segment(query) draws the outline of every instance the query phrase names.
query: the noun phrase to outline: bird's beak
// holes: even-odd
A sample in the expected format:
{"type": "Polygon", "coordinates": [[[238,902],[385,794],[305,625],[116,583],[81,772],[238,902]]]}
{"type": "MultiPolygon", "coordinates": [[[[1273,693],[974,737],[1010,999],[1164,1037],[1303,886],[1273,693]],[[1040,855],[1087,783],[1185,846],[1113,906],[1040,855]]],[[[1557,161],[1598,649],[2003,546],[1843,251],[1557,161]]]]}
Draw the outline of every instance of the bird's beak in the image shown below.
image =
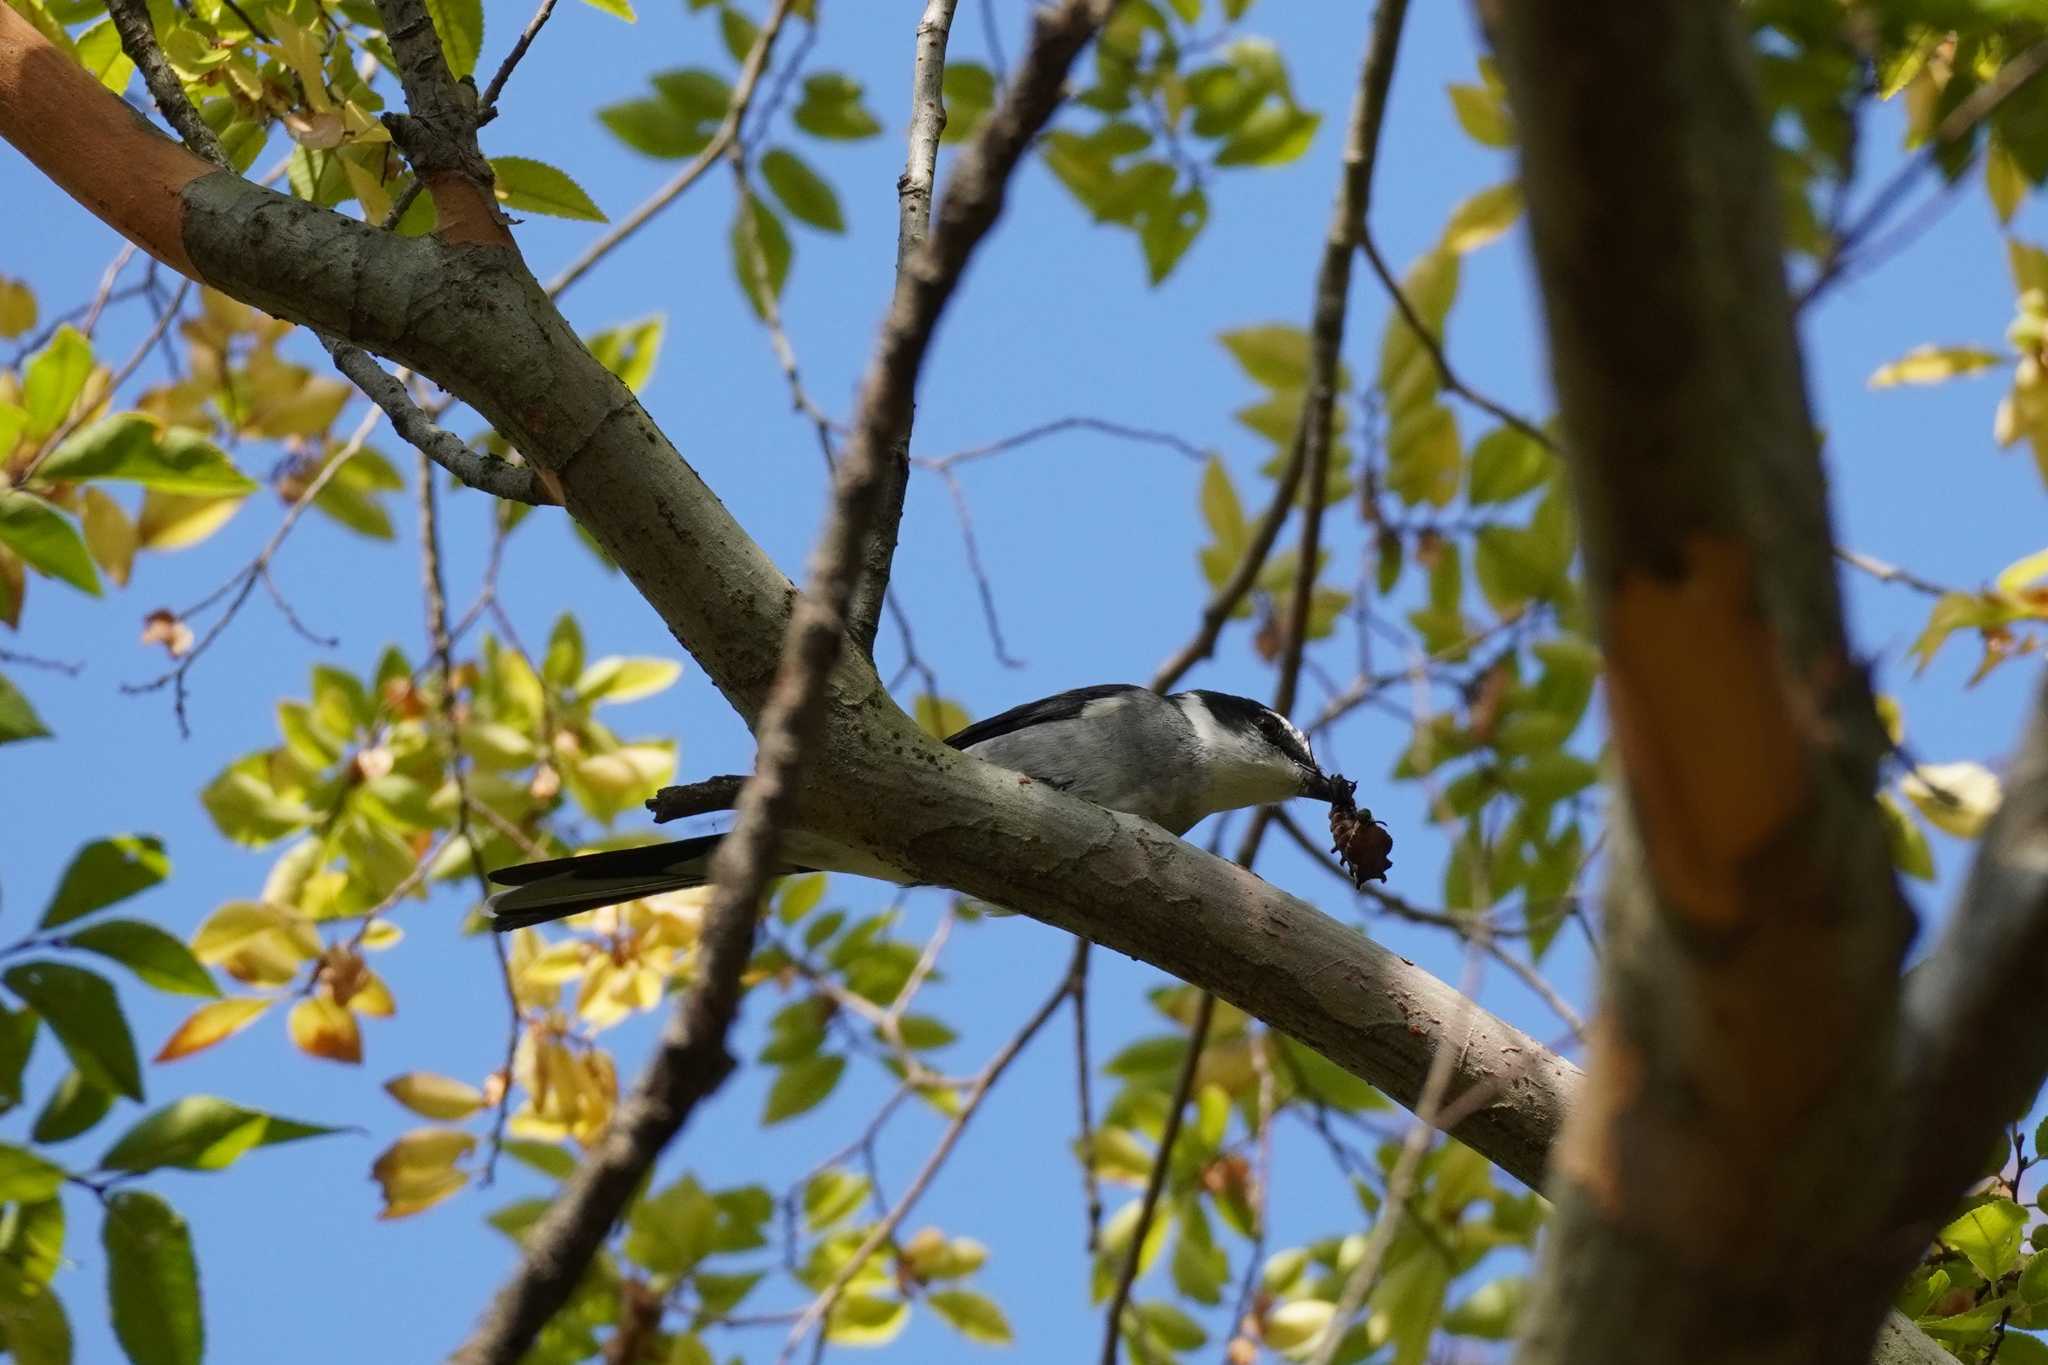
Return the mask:
{"type": "Polygon", "coordinates": [[[1337,799],[1338,787],[1335,781],[1316,768],[1305,771],[1302,795],[1319,801],[1333,802],[1337,799]]]}

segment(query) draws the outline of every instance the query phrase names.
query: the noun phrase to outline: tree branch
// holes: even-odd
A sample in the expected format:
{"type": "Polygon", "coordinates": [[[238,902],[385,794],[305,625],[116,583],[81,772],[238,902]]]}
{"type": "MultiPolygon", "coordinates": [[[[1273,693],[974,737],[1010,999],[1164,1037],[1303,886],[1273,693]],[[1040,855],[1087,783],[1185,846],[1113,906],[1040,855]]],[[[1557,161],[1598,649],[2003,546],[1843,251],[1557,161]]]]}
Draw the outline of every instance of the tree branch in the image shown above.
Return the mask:
{"type": "Polygon", "coordinates": [[[1600,1017],[1589,1030],[1589,1081],[1552,1165],[1558,1216],[1541,1260],[1521,1358],[1530,1362],[1826,1361],[1865,1358],[1895,1283],[1849,1270],[1871,1256],[1899,1127],[1891,1086],[1898,967],[1910,927],[1872,792],[1887,742],[1842,625],[1825,491],[1784,273],[1771,145],[1754,95],[1748,32],[1735,10],[1681,0],[1604,0],[1564,7],[1481,0],[1517,117],[1534,250],[1623,785],[1614,819],[1600,1017]],[[1637,168],[1623,187],[1610,171],[1637,168]]]}
{"type": "Polygon", "coordinates": [[[435,204],[437,236],[446,242],[516,248],[494,194],[494,174],[478,143],[480,100],[473,84],[453,77],[424,0],[376,0],[410,112],[385,114],[381,119],[435,204]]]}
{"type": "Polygon", "coordinates": [[[108,0],[108,10],[124,52],[140,71],[158,109],[191,150],[220,168],[227,169],[230,163],[215,133],[201,118],[185,94],[182,83],[158,44],[148,9],[143,0],[108,0]]]}
{"type": "Polygon", "coordinates": [[[320,338],[338,369],[384,412],[398,435],[462,483],[499,498],[530,505],[559,505],[560,499],[544,485],[533,467],[513,464],[495,456],[473,450],[456,435],[439,426],[409,399],[401,382],[387,372],[361,348],[325,335],[320,338]]]}
{"type": "Polygon", "coordinates": [[[1952,1212],[1958,1192],[1976,1177],[1999,1130],[2030,1105],[2048,1071],[2048,1015],[2039,1006],[2048,996],[2048,678],[2043,679],[2024,738],[2006,776],[2004,799],[1983,835],[1960,901],[1934,951],[1906,980],[1900,1106],[1894,1112],[1911,1116],[1912,1132],[1893,1218],[1902,1231],[1893,1250],[1911,1260],[1952,1212]]]}
{"type": "Polygon", "coordinates": [[[965,159],[941,209],[939,229],[899,273],[895,296],[866,377],[851,440],[837,472],[834,504],[812,559],[809,581],[791,616],[775,681],[757,727],[757,771],[741,792],[736,825],[712,856],[713,899],[706,912],[698,983],[678,1006],[641,1080],[555,1202],[527,1236],[522,1263],[457,1358],[469,1365],[513,1365],[568,1296],[659,1153],[734,1068],[724,1040],[737,1014],[763,892],[775,874],[779,836],[797,807],[798,783],[826,721],[826,681],[841,653],[860,552],[882,509],[885,460],[905,441],[908,405],[933,329],[968,260],[999,213],[1007,177],[1054,106],[1068,67],[1102,18],[1103,0],[1071,0],[1058,11],[1040,13],[1027,67],[1038,80],[1022,82],[965,159]]]}
{"type": "MultiPolygon", "coordinates": [[[[906,167],[898,182],[899,226],[896,261],[899,274],[914,260],[927,239],[939,140],[947,119],[942,92],[947,45],[957,0],[928,0],[917,28],[906,167]]],[[[910,429],[914,416],[914,403],[905,403],[900,440],[891,448],[883,473],[879,517],[861,549],[861,574],[848,619],[849,634],[861,651],[871,654],[879,621],[886,600],[908,482],[910,429]]]]}

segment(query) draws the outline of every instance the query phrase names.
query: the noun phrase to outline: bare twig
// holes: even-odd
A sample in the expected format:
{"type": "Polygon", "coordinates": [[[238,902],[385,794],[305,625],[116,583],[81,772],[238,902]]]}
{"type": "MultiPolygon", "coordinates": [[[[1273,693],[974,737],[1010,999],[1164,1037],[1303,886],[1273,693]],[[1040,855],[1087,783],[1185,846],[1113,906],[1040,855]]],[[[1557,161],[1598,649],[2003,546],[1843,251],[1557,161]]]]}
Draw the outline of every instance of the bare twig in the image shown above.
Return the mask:
{"type": "Polygon", "coordinates": [[[557,0],[542,0],[534,14],[484,91],[479,103],[478,126],[483,126],[496,117],[498,100],[512,73],[524,56],[553,11],[557,0]]]}
{"type": "Polygon", "coordinates": [[[1105,1316],[1104,1341],[1100,1358],[1103,1365],[1116,1365],[1124,1309],[1127,1303],[1171,1161],[1171,1156],[1192,1091],[1213,1018],[1215,997],[1206,991],[1200,993],[1188,1041],[1188,1047],[1169,1105],[1138,1215],[1105,1316]]]}
{"type": "Polygon", "coordinates": [[[120,685],[122,693],[135,695],[159,690],[168,685],[173,688],[174,711],[182,737],[191,735],[186,706],[188,695],[188,674],[237,614],[259,581],[267,576],[270,564],[301,516],[339,470],[362,445],[382,414],[371,408],[347,440],[300,492],[258,554],[212,593],[180,615],[185,620],[224,600],[221,614],[173,668],[146,683],[120,685]]]}
{"type": "MultiPolygon", "coordinates": [[[[917,261],[928,234],[939,140],[947,119],[942,94],[946,50],[957,0],[927,0],[917,29],[912,84],[912,102],[905,170],[898,182],[899,226],[896,260],[899,277],[917,261]]],[[[862,651],[872,654],[898,540],[908,480],[908,447],[914,415],[913,396],[905,392],[901,413],[896,417],[897,439],[883,464],[878,519],[861,547],[861,571],[848,619],[849,636],[862,651]]]]}
{"type": "Polygon", "coordinates": [[[1941,597],[1958,591],[1932,581],[1904,568],[1842,546],[1836,546],[1836,558],[1883,583],[1896,584],[1933,597],[1941,597]]]}
{"type": "Polygon", "coordinates": [[[1088,1031],[1087,975],[1092,945],[1087,939],[1077,937],[1072,970],[1072,996],[1075,1030],[1076,1074],[1079,1127],[1078,1149],[1081,1155],[1086,1227],[1085,1249],[1092,1258],[1099,1248],[1102,1207],[1100,1185],[1093,1158],[1093,1134],[1091,1064],[1088,1031]]]}
{"type": "Polygon", "coordinates": [[[788,1334],[778,1360],[786,1363],[814,1327],[825,1321],[843,1293],[872,1255],[890,1238],[939,1172],[986,1095],[1029,1041],[1036,1035],[1074,988],[1076,965],[1070,965],[1057,986],[1016,1034],[1012,1036],[977,1075],[955,1114],[928,1158],[889,1213],[872,1228],[858,1247],[848,1256],[836,1277],[807,1305],[788,1334]]]}
{"type": "Polygon", "coordinates": [[[660,823],[711,812],[734,809],[746,779],[743,775],[720,775],[689,784],[661,788],[646,804],[655,822],[660,823]]]}
{"type": "Polygon", "coordinates": [[[225,170],[230,163],[214,131],[202,120],[184,92],[181,82],[158,43],[144,0],[109,0],[108,9],[124,52],[140,71],[159,111],[191,151],[225,170]]]}
{"type": "Polygon", "coordinates": [[[1048,421],[995,441],[941,455],[913,457],[913,463],[922,468],[940,472],[1072,430],[1093,431],[1134,442],[1162,446],[1197,462],[1207,459],[1207,452],[1192,442],[1170,432],[1138,427],[1095,417],[1075,415],[1048,421]]]}
{"type": "Polygon", "coordinates": [[[1920,176],[1938,164],[1942,155],[1975,132],[1997,109],[2048,69],[2048,40],[2038,42],[2003,63],[1991,80],[1973,90],[1944,117],[1927,143],[1880,187],[1863,213],[1835,239],[1814,278],[1795,296],[1793,307],[1801,311],[1840,278],[1850,263],[1851,254],[1868,237],[1920,176]]]}
{"type": "Polygon", "coordinates": [[[739,128],[753,99],[776,40],[794,5],[794,0],[775,0],[762,22],[735,83],[725,116],[707,144],[683,169],[583,251],[545,286],[548,294],[558,297],[591,270],[595,265],[690,188],[731,149],[737,139],[739,128]]]}
{"type": "Polygon", "coordinates": [[[347,342],[324,335],[320,338],[338,368],[385,412],[398,435],[462,483],[501,498],[530,505],[556,505],[560,500],[545,484],[533,467],[513,464],[495,456],[473,450],[458,437],[439,426],[407,396],[402,383],[387,372],[367,352],[347,342]]]}

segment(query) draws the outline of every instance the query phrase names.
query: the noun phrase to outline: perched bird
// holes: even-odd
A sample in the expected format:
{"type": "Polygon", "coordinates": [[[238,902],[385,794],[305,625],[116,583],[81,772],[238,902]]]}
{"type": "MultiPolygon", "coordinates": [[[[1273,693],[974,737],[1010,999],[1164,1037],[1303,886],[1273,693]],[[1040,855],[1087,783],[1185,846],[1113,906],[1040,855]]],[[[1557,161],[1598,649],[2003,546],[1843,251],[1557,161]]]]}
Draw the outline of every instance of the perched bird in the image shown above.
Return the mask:
{"type": "MultiPolygon", "coordinates": [[[[948,746],[1111,809],[1143,817],[1178,836],[1210,814],[1304,796],[1330,803],[1350,786],[1320,770],[1303,733],[1284,717],[1254,700],[1213,691],[1193,690],[1166,696],[1138,686],[1112,683],[1063,692],[976,722],[946,739],[948,746]]],[[[488,874],[508,889],[492,894],[486,905],[493,928],[502,932],[657,893],[705,884],[712,854],[722,835],[715,834],[651,846],[588,854],[502,868],[488,874]]],[[[795,829],[785,834],[781,851],[790,873],[813,870],[845,871],[899,881],[905,878],[872,857],[795,829]]]]}

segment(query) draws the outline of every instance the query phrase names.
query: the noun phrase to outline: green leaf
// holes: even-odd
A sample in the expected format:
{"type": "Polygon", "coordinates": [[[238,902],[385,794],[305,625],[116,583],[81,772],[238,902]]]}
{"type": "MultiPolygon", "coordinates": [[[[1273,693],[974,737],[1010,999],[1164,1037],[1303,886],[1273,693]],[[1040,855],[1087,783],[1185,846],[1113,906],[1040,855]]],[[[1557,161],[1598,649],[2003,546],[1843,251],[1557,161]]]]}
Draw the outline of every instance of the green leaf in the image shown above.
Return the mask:
{"type": "Polygon", "coordinates": [[[743,13],[729,4],[722,6],[719,18],[722,38],[733,61],[737,63],[744,63],[755,43],[758,35],[758,27],[743,13]]]}
{"type": "Polygon", "coordinates": [[[13,967],[0,977],[0,983],[30,1005],[52,1028],[75,1066],[94,1082],[138,1101],[144,1097],[133,1039],[111,984],[93,972],[56,962],[36,961],[13,967]]]}
{"type": "Polygon", "coordinates": [[[776,914],[779,922],[786,925],[798,922],[821,902],[827,885],[827,876],[820,871],[790,878],[784,881],[776,901],[776,914]]]}
{"type": "Polygon", "coordinates": [[[1985,1280],[1995,1282],[2016,1266],[2027,1221],[2026,1210],[2010,1199],[1999,1198],[1988,1200],[1969,1210],[1941,1231],[1936,1239],[1942,1244],[1962,1253],[1985,1280]]]}
{"type": "Polygon", "coordinates": [[[1411,506],[1447,506],[1456,496],[1462,472],[1462,451],[1455,416],[1444,403],[1432,401],[1422,408],[1408,408],[1394,418],[1387,438],[1387,486],[1411,506]]]}
{"type": "Polygon", "coordinates": [[[27,700],[4,675],[0,675],[0,744],[15,742],[50,736],[50,732],[27,700]]]}
{"type": "Polygon", "coordinates": [[[133,1365],[199,1365],[203,1355],[204,1331],[199,1297],[198,1270],[186,1222],[163,1199],[142,1191],[122,1191],[109,1197],[101,1235],[108,1262],[108,1292],[114,1331],[133,1365]]]}
{"type": "Polygon", "coordinates": [[[53,1198],[63,1185],[66,1173],[62,1168],[36,1154],[18,1146],[0,1143],[0,1202],[35,1202],[53,1198]]]}
{"type": "Polygon", "coordinates": [[[174,493],[215,496],[253,493],[258,484],[238,470],[223,450],[189,427],[165,427],[141,412],[125,412],[104,417],[80,429],[60,443],[40,467],[38,477],[52,481],[121,480],[174,493]]]}
{"type": "Polygon", "coordinates": [[[1902,385],[1927,385],[1990,368],[2008,362],[2012,357],[1981,347],[1924,345],[1881,367],[1870,376],[1868,388],[1879,389],[1902,385]]]}
{"type": "Polygon", "coordinates": [[[1537,487],[1552,469],[1551,453],[1538,442],[1513,427],[1500,426],[1481,437],[1471,448],[1471,467],[1467,497],[1469,502],[1476,505],[1508,502],[1537,487]]]}
{"type": "Polygon", "coordinates": [[[726,117],[732,96],[729,84],[715,72],[702,68],[667,69],[650,78],[658,93],[679,116],[696,123],[714,125],[726,117]]]}
{"type": "Polygon", "coordinates": [[[1515,141],[1514,130],[1503,99],[1489,87],[1456,84],[1446,87],[1457,121],[1467,135],[1484,146],[1496,148],[1511,148],[1515,141]]]}
{"type": "Polygon", "coordinates": [[[636,22],[637,16],[630,0],[583,0],[587,5],[604,13],[612,15],[629,23],[636,22]]]}
{"type": "Polygon", "coordinates": [[[793,249],[786,232],[774,211],[754,196],[744,194],[738,202],[730,234],[735,277],[758,317],[767,317],[767,302],[779,299],[790,269],[793,249]]]}
{"type": "Polygon", "coordinates": [[[502,1148],[505,1154],[541,1173],[559,1180],[568,1178],[576,1169],[576,1158],[569,1152],[554,1144],[524,1139],[507,1139],[502,1148]]]}
{"type": "Polygon", "coordinates": [[[80,395],[94,363],[90,341],[69,323],[60,325],[50,341],[27,362],[22,375],[22,403],[27,415],[25,433],[32,442],[49,434],[63,422],[80,395]]]}
{"type": "Polygon", "coordinates": [[[473,75],[481,49],[484,30],[483,0],[425,0],[427,10],[439,39],[450,73],[459,78],[473,75]]]}
{"type": "MultiPolygon", "coordinates": [[[[60,1301],[50,1285],[24,1273],[11,1262],[0,1260],[0,1323],[4,1323],[7,1349],[15,1365],[71,1365],[73,1358],[73,1336],[60,1301]]],[[[61,1207],[51,1203],[37,1207],[61,1207]]]]}
{"type": "Polygon", "coordinates": [[[1923,881],[1933,881],[1935,874],[1931,851],[1924,832],[1916,821],[1886,793],[1880,792],[1877,797],[1879,811],[1884,823],[1892,862],[1900,872],[1923,881]]]}
{"type": "Polygon", "coordinates": [[[674,1276],[686,1273],[711,1250],[712,1234],[718,1219],[718,1208],[693,1177],[686,1175],[663,1191],[637,1201],[630,1210],[624,1252],[629,1259],[655,1274],[674,1276]]]}
{"type": "Polygon", "coordinates": [[[1455,1334],[1493,1340],[1507,1340],[1511,1338],[1528,1290],[1527,1277],[1512,1274],[1482,1286],[1445,1314],[1441,1324],[1442,1330],[1455,1334]]]}
{"type": "Polygon", "coordinates": [[[545,162],[517,156],[491,158],[497,200],[510,209],[578,220],[605,222],[609,220],[576,181],[565,172],[545,162]]]}
{"type": "Polygon", "coordinates": [[[96,597],[101,593],[99,580],[86,547],[75,525],[46,501],[18,490],[0,490],[0,545],[9,548],[30,566],[96,597]]]}
{"type": "Polygon", "coordinates": [[[296,1141],[340,1132],[339,1128],[305,1123],[243,1107],[213,1095],[186,1096],[138,1121],[111,1146],[98,1162],[100,1169],[141,1173],[163,1167],[200,1171],[223,1169],[252,1148],[296,1141]]]}
{"type": "Polygon", "coordinates": [[[31,1132],[32,1139],[39,1143],[59,1142],[82,1134],[95,1125],[110,1110],[114,1097],[112,1093],[88,1080],[75,1068],[67,1072],[36,1119],[31,1132]]]}
{"type": "Polygon", "coordinates": [[[805,1186],[802,1204],[806,1227],[810,1232],[817,1233],[829,1228],[857,1210],[867,1198],[872,1185],[868,1177],[831,1166],[815,1175],[805,1186]]]}
{"type": "Polygon", "coordinates": [[[22,1076],[31,1053],[39,1023],[38,1016],[31,1010],[10,1010],[0,1006],[0,1113],[20,1104],[24,1094],[22,1076]]]}
{"type": "MultiPolygon", "coordinates": [[[[22,281],[0,277],[0,337],[13,338],[25,334],[35,326],[38,314],[35,295],[32,289],[22,281]]],[[[0,442],[0,453],[6,453],[14,438],[10,435],[0,442]]]]}
{"type": "Polygon", "coordinates": [[[1507,232],[1520,217],[1523,203],[1519,182],[1509,181],[1478,192],[1458,203],[1446,225],[1442,240],[1444,249],[1457,253],[1470,252],[1491,242],[1507,232]]]}
{"type": "Polygon", "coordinates": [[[820,1054],[792,1062],[780,1068],[771,1086],[762,1117],[763,1124],[771,1124],[803,1113],[823,1102],[837,1085],[845,1069],[846,1058],[831,1054],[820,1054]]]}
{"type": "Polygon", "coordinates": [[[1215,155],[1216,164],[1276,166],[1296,160],[1306,152],[1320,124],[1320,115],[1277,101],[1269,101],[1250,115],[1215,155]]]}
{"type": "Polygon", "coordinates": [[[799,128],[818,137],[837,140],[858,140],[877,135],[882,126],[862,104],[863,85],[840,72],[820,72],[807,77],[804,82],[802,99],[791,117],[799,128]]]}
{"type": "Polygon", "coordinates": [[[665,159],[679,159],[701,152],[710,142],[712,131],[701,123],[679,114],[671,104],[661,99],[640,97],[604,107],[598,111],[599,120],[614,136],[634,150],[649,156],[665,159]]]}
{"type": "Polygon", "coordinates": [[[910,1306],[907,1301],[883,1298],[872,1294],[850,1292],[843,1295],[826,1320],[824,1339],[830,1343],[857,1346],[880,1346],[892,1341],[900,1334],[910,1317],[910,1306]]]}
{"type": "Polygon", "coordinates": [[[640,699],[666,690],[680,675],[683,666],[675,660],[647,657],[606,656],[590,664],[577,679],[573,690],[582,701],[618,703],[640,699]]]}
{"type": "Polygon", "coordinates": [[[942,79],[942,93],[947,122],[941,135],[941,144],[951,144],[970,139],[977,131],[995,105],[996,85],[993,72],[981,63],[947,60],[942,79]]]}
{"type": "Polygon", "coordinates": [[[926,1303],[945,1322],[971,1341],[986,1345],[1008,1345],[1014,1343],[1014,1333],[998,1305],[984,1295],[963,1289],[932,1290],[926,1297],[926,1303]]]}
{"type": "Polygon", "coordinates": [[[665,316],[656,315],[606,330],[588,337],[586,344],[594,357],[636,393],[642,390],[652,377],[665,334],[665,316]]]}
{"type": "Polygon", "coordinates": [[[6,1218],[4,1234],[0,1234],[0,1265],[17,1270],[30,1281],[46,1285],[63,1263],[66,1222],[61,1198],[21,1204],[6,1218]]]}
{"type": "Polygon", "coordinates": [[[777,147],[765,153],[760,160],[760,172],[771,190],[793,218],[821,229],[836,233],[845,232],[845,222],[836,193],[830,185],[794,153],[777,147]]]}
{"type": "Polygon", "coordinates": [[[81,847],[65,870],[57,890],[38,923],[39,929],[60,925],[126,899],[163,881],[171,870],[160,839],[150,835],[118,835],[96,840],[81,847]]]}
{"type": "Polygon", "coordinates": [[[64,936],[70,946],[105,956],[129,968],[147,984],[165,992],[211,998],[220,996],[220,991],[207,969],[199,962],[182,940],[149,923],[115,918],[91,925],[64,936]]]}

